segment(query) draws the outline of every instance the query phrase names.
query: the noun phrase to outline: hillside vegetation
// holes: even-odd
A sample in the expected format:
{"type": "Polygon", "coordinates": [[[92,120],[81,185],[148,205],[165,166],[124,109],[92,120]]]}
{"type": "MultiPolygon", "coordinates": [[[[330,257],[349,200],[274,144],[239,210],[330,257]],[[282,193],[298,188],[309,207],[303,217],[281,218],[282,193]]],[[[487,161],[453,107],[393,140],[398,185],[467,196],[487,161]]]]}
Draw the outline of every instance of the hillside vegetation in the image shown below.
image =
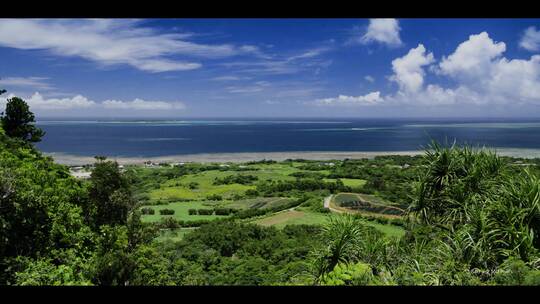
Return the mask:
{"type": "Polygon", "coordinates": [[[288,160],[283,162],[265,161],[242,164],[189,164],[151,168],[130,166],[121,171],[118,164],[97,156],[89,180],[74,179],[67,168],[42,155],[32,144],[45,134],[30,128],[10,134],[0,127],[0,284],[7,285],[498,285],[540,285],[540,159],[531,160],[503,158],[487,150],[434,144],[421,157],[390,156],[359,160],[321,161],[288,160]],[[323,199],[333,194],[346,210],[343,214],[333,213],[323,207],[323,199]],[[401,211],[385,218],[389,209],[401,211]]]}

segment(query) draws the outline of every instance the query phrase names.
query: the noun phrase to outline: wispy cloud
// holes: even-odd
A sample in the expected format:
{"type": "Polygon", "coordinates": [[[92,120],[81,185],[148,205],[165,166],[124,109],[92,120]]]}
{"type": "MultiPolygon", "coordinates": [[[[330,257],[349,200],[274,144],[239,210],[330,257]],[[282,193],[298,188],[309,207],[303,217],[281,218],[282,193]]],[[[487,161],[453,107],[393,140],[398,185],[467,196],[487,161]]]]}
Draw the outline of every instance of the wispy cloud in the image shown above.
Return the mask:
{"type": "Polygon", "coordinates": [[[105,65],[127,64],[143,71],[152,72],[179,71],[197,69],[203,65],[199,62],[193,61],[189,58],[221,58],[244,54],[260,55],[259,49],[254,46],[245,45],[237,46],[230,44],[202,44],[186,41],[192,34],[170,33],[161,33],[151,28],[141,26],[140,20],[102,20],[98,19],[72,20],[68,19],[54,20],[19,19],[1,19],[0,24],[0,46],[29,50],[46,50],[56,55],[63,56],[79,57],[105,65]],[[179,56],[188,58],[178,58],[179,56]]]}
{"type": "Polygon", "coordinates": [[[329,42],[322,42],[325,45],[301,51],[297,51],[292,54],[265,54],[264,56],[260,56],[258,60],[242,61],[236,61],[224,63],[221,66],[234,69],[238,72],[260,75],[274,75],[293,74],[308,70],[318,71],[322,68],[326,68],[331,65],[333,61],[328,59],[320,58],[323,55],[333,50],[333,41],[329,42]]]}
{"type": "Polygon", "coordinates": [[[371,75],[367,75],[363,77],[365,78],[364,79],[369,82],[372,83],[375,81],[374,77],[370,76],[371,75]]]}
{"type": "Polygon", "coordinates": [[[225,75],[226,76],[222,76],[211,78],[211,80],[216,81],[221,81],[225,82],[230,81],[235,81],[248,80],[252,79],[251,77],[243,76],[225,75]]]}
{"type": "Polygon", "coordinates": [[[49,78],[45,77],[7,77],[3,78],[0,78],[0,86],[6,87],[8,88],[13,87],[17,87],[17,88],[21,87],[34,90],[50,90],[54,88],[53,86],[48,83],[49,78]]]}
{"type": "Polygon", "coordinates": [[[262,75],[268,75],[291,74],[296,73],[300,71],[300,67],[290,64],[285,60],[263,60],[261,61],[240,61],[223,63],[222,65],[225,67],[235,69],[235,71],[243,73],[255,74],[262,75]]]}
{"type": "Polygon", "coordinates": [[[287,58],[286,61],[292,61],[302,59],[317,57],[332,50],[333,48],[328,46],[324,46],[305,51],[297,55],[294,55],[287,58]]]}
{"type": "Polygon", "coordinates": [[[230,86],[225,89],[230,93],[251,93],[260,92],[271,86],[271,83],[270,83],[266,81],[258,81],[254,83],[249,85],[239,86],[230,86]]]}

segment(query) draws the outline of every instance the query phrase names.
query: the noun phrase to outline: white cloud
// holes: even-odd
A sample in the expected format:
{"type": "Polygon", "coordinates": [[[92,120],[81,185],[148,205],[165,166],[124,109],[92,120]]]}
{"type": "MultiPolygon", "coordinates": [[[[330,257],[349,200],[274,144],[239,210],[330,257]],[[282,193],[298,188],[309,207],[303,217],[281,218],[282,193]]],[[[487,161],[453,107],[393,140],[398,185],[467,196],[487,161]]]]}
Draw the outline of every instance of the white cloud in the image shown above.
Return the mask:
{"type": "MultiPolygon", "coordinates": [[[[91,100],[81,95],[77,95],[69,98],[46,98],[37,92],[27,98],[23,98],[28,104],[32,111],[42,112],[43,111],[56,114],[60,111],[84,110],[88,113],[104,111],[108,112],[112,110],[124,110],[121,112],[140,111],[162,111],[181,110],[185,109],[184,103],[177,101],[148,101],[137,98],[132,101],[110,100],[106,100],[100,103],[91,100]]],[[[15,96],[11,94],[6,97],[0,99],[0,104],[3,108],[9,99],[15,96]]]]}
{"type": "Polygon", "coordinates": [[[379,104],[385,100],[380,96],[380,92],[376,91],[362,96],[352,96],[340,95],[337,97],[321,99],[316,100],[315,103],[316,105],[327,106],[366,106],[375,105],[379,104]]]}
{"type": "Polygon", "coordinates": [[[519,45],[523,48],[530,51],[540,51],[540,31],[536,30],[536,27],[532,26],[525,30],[521,39],[519,45]]]}
{"type": "MultiPolygon", "coordinates": [[[[95,106],[96,104],[94,101],[90,100],[83,96],[77,95],[71,98],[51,98],[47,99],[43,97],[40,93],[37,92],[28,98],[23,98],[27,103],[31,110],[57,110],[80,109],[89,108],[95,106]]],[[[2,99],[2,106],[4,106],[8,99],[15,97],[13,94],[9,94],[6,98],[2,99]]]]}
{"type": "Polygon", "coordinates": [[[392,47],[401,46],[402,42],[399,35],[400,30],[399,23],[396,19],[370,19],[367,31],[365,35],[361,38],[361,42],[365,44],[369,43],[374,42],[382,43],[392,47]]]}
{"type": "Polygon", "coordinates": [[[231,86],[226,88],[226,90],[230,93],[254,93],[262,91],[271,86],[271,83],[267,81],[258,81],[250,85],[242,86],[231,86]]]}
{"type": "Polygon", "coordinates": [[[211,80],[218,81],[231,81],[248,80],[252,78],[250,77],[244,77],[229,75],[225,75],[227,76],[222,76],[211,78],[211,80]]]}
{"type": "Polygon", "coordinates": [[[301,59],[311,58],[319,56],[333,49],[330,47],[319,47],[317,48],[311,49],[304,52],[298,55],[292,56],[287,59],[287,61],[291,61],[301,59]]]}
{"type": "Polygon", "coordinates": [[[443,57],[435,72],[440,76],[448,76],[456,85],[447,88],[434,84],[423,86],[424,74],[422,66],[433,61],[432,57],[423,55],[425,51],[424,47],[411,50],[408,55],[393,61],[402,63],[412,52],[417,54],[410,58],[412,69],[401,69],[394,67],[395,74],[390,78],[400,83],[400,91],[384,98],[391,103],[404,103],[420,105],[455,105],[459,104],[490,105],[540,104],[540,55],[534,55],[529,60],[517,59],[509,59],[503,56],[506,46],[504,42],[494,42],[485,31],[476,35],[472,35],[465,41],[458,45],[455,51],[447,57],[443,57]],[[412,73],[401,72],[415,70],[416,77],[401,77],[412,73]]]}
{"type": "Polygon", "coordinates": [[[131,101],[106,100],[101,103],[105,109],[114,109],[137,110],[180,110],[185,108],[185,105],[181,102],[176,102],[154,101],[146,101],[138,98],[131,101]]]}
{"type": "Polygon", "coordinates": [[[203,66],[199,63],[184,62],[162,59],[156,60],[146,60],[142,62],[137,63],[137,67],[142,70],[152,72],[180,71],[197,69],[203,66]]]}
{"type": "MultiPolygon", "coordinates": [[[[222,63],[221,65],[228,68],[235,68],[237,72],[261,75],[275,75],[292,74],[308,70],[313,71],[318,74],[322,68],[327,68],[334,62],[331,60],[322,58],[318,58],[323,54],[335,49],[332,45],[324,45],[319,47],[303,51],[294,55],[281,55],[283,54],[258,56],[259,60],[246,61],[246,60],[222,63]]],[[[329,42],[324,42],[322,43],[329,44],[329,42]]]]}
{"type": "Polygon", "coordinates": [[[289,74],[293,74],[302,70],[298,65],[289,64],[291,63],[286,60],[263,60],[261,61],[245,61],[227,62],[222,64],[224,67],[237,69],[237,73],[238,72],[261,75],[272,75],[289,74]]]}
{"type": "Polygon", "coordinates": [[[364,78],[365,80],[371,83],[373,83],[375,81],[374,77],[370,76],[371,75],[366,75],[364,78]]]}
{"type": "Polygon", "coordinates": [[[127,64],[144,71],[155,72],[191,70],[202,67],[200,63],[169,58],[173,56],[183,56],[205,58],[219,58],[241,54],[258,53],[258,48],[249,46],[242,46],[238,47],[228,44],[213,45],[201,44],[185,41],[190,35],[175,33],[159,33],[152,29],[139,26],[140,21],[119,19],[81,20],[62,19],[58,20],[16,19],[1,19],[0,24],[0,46],[29,50],[47,50],[57,55],[64,56],[77,56],[106,65],[127,64]]]}
{"type": "Polygon", "coordinates": [[[411,49],[405,56],[396,59],[392,61],[392,66],[394,73],[390,79],[398,83],[401,92],[413,93],[419,91],[423,86],[425,71],[424,73],[423,67],[434,62],[434,57],[432,53],[427,53],[425,48],[421,43],[415,48],[411,49]]]}
{"type": "Polygon", "coordinates": [[[23,87],[42,90],[49,90],[53,88],[47,81],[49,79],[45,77],[6,77],[4,78],[0,78],[0,86],[11,87],[23,87]]]}
{"type": "Polygon", "coordinates": [[[443,58],[439,65],[440,73],[454,77],[472,79],[478,79],[489,74],[492,67],[492,63],[494,59],[500,57],[502,53],[506,50],[506,46],[504,42],[495,43],[486,32],[475,35],[470,35],[468,40],[460,44],[452,54],[447,57],[443,58]]]}
{"type": "Polygon", "coordinates": [[[502,58],[492,63],[491,73],[488,78],[484,91],[488,92],[491,98],[495,101],[501,103],[516,102],[540,104],[540,55],[534,55],[528,60],[502,58]]]}

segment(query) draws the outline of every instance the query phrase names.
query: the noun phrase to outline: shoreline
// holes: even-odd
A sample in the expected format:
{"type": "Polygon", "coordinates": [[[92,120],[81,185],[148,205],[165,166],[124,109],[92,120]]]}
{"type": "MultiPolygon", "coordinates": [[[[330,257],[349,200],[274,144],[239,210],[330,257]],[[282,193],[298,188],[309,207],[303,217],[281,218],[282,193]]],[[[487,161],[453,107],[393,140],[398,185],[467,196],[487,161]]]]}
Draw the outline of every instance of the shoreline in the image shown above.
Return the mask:
{"type": "MultiPolygon", "coordinates": [[[[242,163],[252,161],[268,160],[283,161],[287,159],[326,160],[339,160],[350,159],[373,158],[377,156],[399,155],[408,156],[422,155],[425,150],[417,150],[415,151],[309,151],[271,152],[243,152],[221,153],[209,153],[174,155],[151,157],[126,157],[108,156],[107,159],[114,160],[123,165],[141,165],[148,161],[156,163],[173,163],[186,162],[209,163],[242,163]]],[[[95,159],[91,156],[83,156],[60,153],[46,153],[42,153],[47,156],[51,156],[55,162],[60,164],[77,166],[94,163],[95,159]]],[[[501,156],[506,156],[526,158],[540,158],[540,149],[499,148],[494,150],[501,156]]]]}

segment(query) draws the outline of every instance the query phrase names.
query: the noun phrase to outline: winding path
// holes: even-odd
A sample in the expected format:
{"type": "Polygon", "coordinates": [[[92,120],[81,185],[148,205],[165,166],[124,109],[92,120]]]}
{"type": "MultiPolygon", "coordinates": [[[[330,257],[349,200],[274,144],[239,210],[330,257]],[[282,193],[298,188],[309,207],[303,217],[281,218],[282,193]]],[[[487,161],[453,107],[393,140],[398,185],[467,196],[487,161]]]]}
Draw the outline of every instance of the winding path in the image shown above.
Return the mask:
{"type": "Polygon", "coordinates": [[[333,212],[340,213],[344,213],[344,211],[332,208],[330,202],[331,204],[331,200],[333,196],[334,195],[330,195],[325,198],[324,199],[324,208],[328,209],[333,212]]]}

